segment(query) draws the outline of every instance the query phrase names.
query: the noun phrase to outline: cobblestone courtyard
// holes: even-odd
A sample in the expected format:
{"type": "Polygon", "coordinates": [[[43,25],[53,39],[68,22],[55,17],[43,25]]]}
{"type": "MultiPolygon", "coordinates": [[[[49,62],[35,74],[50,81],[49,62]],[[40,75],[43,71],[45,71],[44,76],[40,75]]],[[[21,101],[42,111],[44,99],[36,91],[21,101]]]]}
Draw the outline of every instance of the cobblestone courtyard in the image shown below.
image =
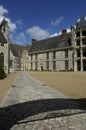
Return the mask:
{"type": "Polygon", "coordinates": [[[26,73],[24,72],[20,72],[13,84],[3,104],[0,108],[0,130],[85,130],[86,128],[86,107],[83,107],[81,104],[86,101],[83,101],[86,99],[80,99],[82,100],[76,99],[77,100],[67,98],[66,96],[61,94],[49,87],[45,84],[35,79],[26,73]]]}

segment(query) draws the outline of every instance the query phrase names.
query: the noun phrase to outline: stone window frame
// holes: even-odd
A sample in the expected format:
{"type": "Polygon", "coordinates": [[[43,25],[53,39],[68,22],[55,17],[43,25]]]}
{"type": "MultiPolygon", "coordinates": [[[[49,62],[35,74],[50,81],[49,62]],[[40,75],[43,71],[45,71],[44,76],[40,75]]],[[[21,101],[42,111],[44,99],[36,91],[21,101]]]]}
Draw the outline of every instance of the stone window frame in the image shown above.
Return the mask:
{"type": "Polygon", "coordinates": [[[65,58],[68,58],[68,50],[65,50],[65,58]]]}
{"type": "Polygon", "coordinates": [[[46,55],[46,59],[49,60],[49,52],[47,52],[46,55]]]}
{"type": "Polygon", "coordinates": [[[69,64],[68,65],[68,60],[66,60],[65,63],[65,70],[68,70],[69,64]]]}
{"type": "Polygon", "coordinates": [[[35,54],[35,59],[37,62],[38,58],[38,54],[35,54]]]}
{"type": "Polygon", "coordinates": [[[56,51],[53,51],[53,59],[56,59],[56,51]]]}
{"type": "Polygon", "coordinates": [[[33,59],[33,55],[31,53],[31,62],[33,59]]]}
{"type": "Polygon", "coordinates": [[[77,49],[77,57],[80,57],[80,49],[77,49]]]}
{"type": "Polygon", "coordinates": [[[1,47],[4,47],[4,43],[1,42],[1,47]]]}
{"type": "Polygon", "coordinates": [[[49,61],[46,61],[46,69],[49,70],[49,61]]]}
{"type": "Polygon", "coordinates": [[[56,70],[56,61],[53,61],[53,70],[56,70]]]}
{"type": "Polygon", "coordinates": [[[4,67],[4,53],[2,52],[0,53],[0,57],[1,65],[0,65],[3,69],[4,67]]]}

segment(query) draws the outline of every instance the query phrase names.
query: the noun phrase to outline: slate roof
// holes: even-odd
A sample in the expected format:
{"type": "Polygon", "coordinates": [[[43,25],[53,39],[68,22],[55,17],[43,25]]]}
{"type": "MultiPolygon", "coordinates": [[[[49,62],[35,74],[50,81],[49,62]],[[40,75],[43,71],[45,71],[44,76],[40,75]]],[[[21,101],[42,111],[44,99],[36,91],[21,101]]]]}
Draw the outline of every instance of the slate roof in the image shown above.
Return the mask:
{"type": "Polygon", "coordinates": [[[86,27],[86,20],[84,16],[80,18],[80,19],[76,24],[76,28],[81,28],[86,27]]]}
{"type": "Polygon", "coordinates": [[[7,41],[4,36],[2,32],[0,30],[0,42],[3,43],[7,43],[7,41]]]}
{"type": "Polygon", "coordinates": [[[10,48],[14,56],[18,57],[21,56],[23,50],[26,49],[29,53],[31,45],[24,46],[16,44],[12,44],[11,42],[10,47],[10,48]]]}
{"type": "Polygon", "coordinates": [[[23,48],[25,49],[29,52],[32,45],[27,45],[23,48]]]}
{"type": "Polygon", "coordinates": [[[52,49],[50,50],[58,48],[71,47],[71,33],[67,33],[66,38],[65,36],[65,40],[64,38],[63,40],[61,35],[59,36],[57,36],[50,38],[44,40],[38,41],[32,45],[30,49],[30,53],[34,52],[38,52],[48,50],[52,49]]]}
{"type": "Polygon", "coordinates": [[[22,51],[24,47],[22,45],[14,44],[11,43],[10,46],[10,48],[14,56],[18,57],[21,56],[22,51]]]}

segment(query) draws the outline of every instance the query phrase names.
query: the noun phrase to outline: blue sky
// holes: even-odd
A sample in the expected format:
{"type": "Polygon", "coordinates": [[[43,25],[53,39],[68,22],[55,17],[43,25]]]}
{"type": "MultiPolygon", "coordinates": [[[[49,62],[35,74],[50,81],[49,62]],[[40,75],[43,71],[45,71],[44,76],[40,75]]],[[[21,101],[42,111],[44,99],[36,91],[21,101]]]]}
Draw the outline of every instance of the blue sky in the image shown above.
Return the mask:
{"type": "Polygon", "coordinates": [[[74,23],[82,16],[86,16],[86,0],[0,0],[0,23],[4,17],[5,18],[7,19],[9,23],[10,35],[12,43],[24,44],[31,43],[31,39],[34,38],[38,40],[44,39],[53,36],[58,35],[62,29],[67,29],[68,31],[72,24],[76,24],[74,23]]]}

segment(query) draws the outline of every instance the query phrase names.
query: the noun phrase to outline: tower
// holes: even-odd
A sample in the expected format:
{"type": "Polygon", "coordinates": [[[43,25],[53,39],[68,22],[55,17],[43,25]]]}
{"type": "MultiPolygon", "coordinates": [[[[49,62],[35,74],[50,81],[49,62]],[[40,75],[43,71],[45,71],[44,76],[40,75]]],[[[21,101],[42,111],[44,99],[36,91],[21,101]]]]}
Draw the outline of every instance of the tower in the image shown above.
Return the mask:
{"type": "Polygon", "coordinates": [[[9,51],[10,47],[9,49],[10,43],[9,32],[8,21],[4,19],[3,20],[0,25],[0,31],[3,36],[6,40],[8,42],[4,43],[3,42],[3,46],[0,46],[0,52],[3,53],[4,57],[4,69],[7,75],[9,71],[9,67],[10,53],[10,49],[9,51]]]}

